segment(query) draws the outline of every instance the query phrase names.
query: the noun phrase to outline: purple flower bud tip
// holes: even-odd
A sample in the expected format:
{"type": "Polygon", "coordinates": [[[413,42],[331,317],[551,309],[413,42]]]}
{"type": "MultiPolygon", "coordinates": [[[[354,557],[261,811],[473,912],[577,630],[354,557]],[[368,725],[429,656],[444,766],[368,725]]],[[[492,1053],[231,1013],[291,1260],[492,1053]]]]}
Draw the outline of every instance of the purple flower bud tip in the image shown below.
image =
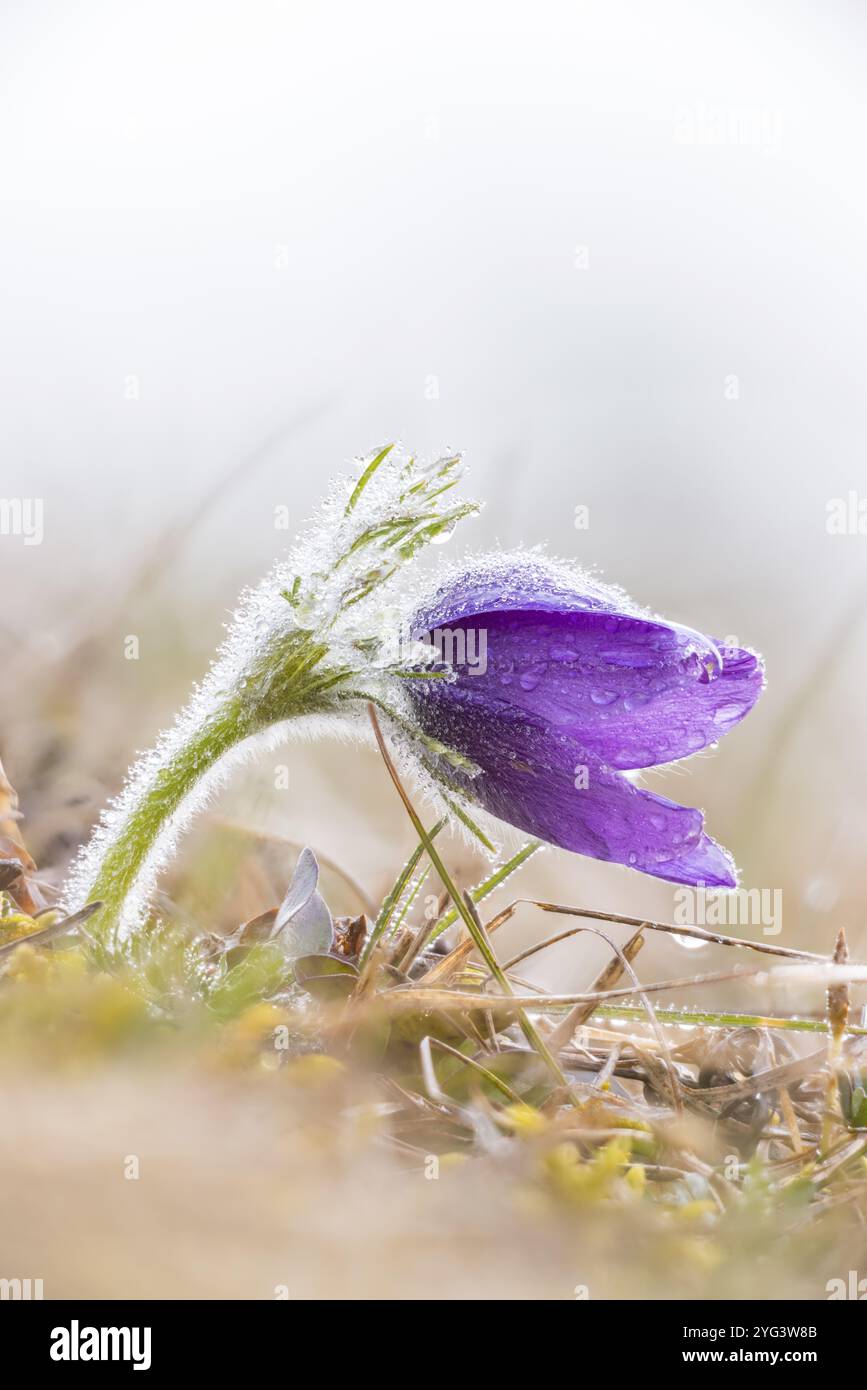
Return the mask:
{"type": "Polygon", "coordinates": [[[464,755],[481,770],[474,776],[447,770],[451,786],[501,820],[565,849],[624,865],[666,880],[714,888],[737,886],[733,858],[705,833],[702,813],[635,786],[625,773],[677,761],[714,744],[750,711],[764,685],[764,665],[755,653],[658,618],[634,605],[625,595],[534,554],[478,563],[472,571],[447,582],[414,621],[414,636],[436,633],[441,647],[452,651],[455,680],[408,682],[423,732],[464,755]]]}

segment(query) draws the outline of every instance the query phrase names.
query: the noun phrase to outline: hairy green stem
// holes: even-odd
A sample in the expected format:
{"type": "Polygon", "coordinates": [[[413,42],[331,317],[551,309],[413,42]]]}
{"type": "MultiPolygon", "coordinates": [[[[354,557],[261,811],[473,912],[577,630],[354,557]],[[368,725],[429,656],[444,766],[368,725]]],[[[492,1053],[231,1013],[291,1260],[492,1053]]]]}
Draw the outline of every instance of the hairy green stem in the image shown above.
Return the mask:
{"type": "Polygon", "coordinates": [[[199,783],[235,746],[276,723],[333,708],[333,688],[349,679],[351,671],[321,662],[328,649],[307,630],[293,629],[275,639],[239,683],[185,740],[172,749],[170,737],[168,751],[151,778],[143,777],[141,791],[132,795],[122,820],[110,827],[103,852],[86,891],[87,900],[103,904],[88,925],[88,934],[98,949],[111,951],[127,904],[172,820],[199,783]]]}
{"type": "Polygon", "coordinates": [[[103,905],[88,924],[88,934],[107,945],[114,939],[127,898],[135,887],[148,859],[167,825],[200,780],[246,734],[235,700],[212,719],[159,770],[150,788],[145,791],[106,850],[88,896],[91,901],[100,901],[103,905]]]}

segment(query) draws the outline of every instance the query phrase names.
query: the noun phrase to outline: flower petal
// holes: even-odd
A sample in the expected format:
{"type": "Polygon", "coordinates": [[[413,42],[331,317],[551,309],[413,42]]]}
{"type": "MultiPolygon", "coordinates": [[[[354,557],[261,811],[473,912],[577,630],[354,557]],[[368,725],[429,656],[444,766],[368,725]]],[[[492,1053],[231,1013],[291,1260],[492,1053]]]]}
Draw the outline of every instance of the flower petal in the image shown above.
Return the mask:
{"type": "Polygon", "coordinates": [[[546,613],[589,612],[614,612],[648,619],[650,614],[632,603],[622,591],[598,581],[586,574],[577,574],[538,555],[512,555],[490,557],[477,563],[471,572],[458,574],[441,586],[430,603],[418,613],[414,626],[419,633],[484,613],[523,611],[546,613]]]}
{"type": "Polygon", "coordinates": [[[445,653],[463,685],[470,679],[493,699],[533,711],[563,728],[609,765],[626,770],[675,761],[711,745],[750,711],[764,685],[762,661],[752,651],[718,647],[710,638],[684,626],[658,618],[636,605],[621,591],[537,554],[491,557],[443,584],[433,600],[416,616],[414,635],[437,629],[446,640],[450,632],[466,632],[467,647],[477,659],[484,640],[486,661],[462,662],[445,653]]]}
{"type": "Polygon", "coordinates": [[[750,711],[764,685],[762,662],[748,650],[725,648],[721,654],[711,641],[678,626],[612,612],[550,612],[518,610],[506,612],[482,612],[439,627],[445,658],[469,654],[472,659],[454,662],[460,685],[501,703],[531,711],[574,736],[583,746],[614,768],[636,769],[674,761],[712,745],[750,711]],[[445,634],[466,633],[462,646],[445,634]]]}
{"type": "Polygon", "coordinates": [[[735,887],[736,879],[731,859],[704,833],[702,813],[637,787],[593,755],[567,731],[514,706],[492,701],[479,690],[442,682],[419,682],[412,695],[424,731],[470,758],[481,770],[476,776],[457,779],[452,769],[446,775],[468,796],[498,818],[560,847],[603,860],[614,861],[664,879],[713,887],[735,887]]]}

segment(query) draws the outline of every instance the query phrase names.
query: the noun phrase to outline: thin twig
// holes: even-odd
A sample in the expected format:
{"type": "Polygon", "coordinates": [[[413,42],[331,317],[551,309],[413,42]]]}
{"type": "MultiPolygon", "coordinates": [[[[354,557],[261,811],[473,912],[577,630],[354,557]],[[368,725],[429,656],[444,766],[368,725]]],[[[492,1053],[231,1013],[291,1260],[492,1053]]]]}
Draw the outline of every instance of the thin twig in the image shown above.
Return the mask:
{"type": "Polygon", "coordinates": [[[61,919],[42,929],[4,944],[0,948],[0,957],[10,954],[22,945],[42,946],[74,929],[78,928],[103,906],[101,902],[94,902],[88,904],[73,915],[61,919]]]}
{"type": "MultiPolygon", "coordinates": [[[[602,993],[615,986],[624,973],[624,960],[630,963],[636,958],[644,944],[643,931],[639,929],[604,968],[592,986],[592,993],[602,993]]],[[[567,1045],[579,1028],[586,1024],[593,1013],[596,1006],[591,1003],[578,1003],[555,1027],[548,1037],[548,1043],[555,1051],[567,1045]]]]}
{"type": "Polygon", "coordinates": [[[692,938],[706,943],[748,949],[761,953],[785,957],[795,960],[827,962],[827,957],[823,955],[727,935],[692,926],[683,926],[609,912],[582,908],[574,908],[564,905],[531,899],[519,899],[510,905],[513,909],[521,904],[532,905],[545,912],[605,921],[633,927],[647,929],[667,934],[692,938]]]}

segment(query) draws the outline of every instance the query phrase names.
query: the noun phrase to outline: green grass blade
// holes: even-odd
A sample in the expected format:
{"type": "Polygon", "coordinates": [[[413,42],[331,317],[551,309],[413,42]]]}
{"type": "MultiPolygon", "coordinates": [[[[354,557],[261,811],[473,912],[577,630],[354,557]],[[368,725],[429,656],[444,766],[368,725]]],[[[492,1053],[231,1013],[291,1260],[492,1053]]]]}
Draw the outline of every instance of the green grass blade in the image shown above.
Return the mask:
{"type": "Polygon", "coordinates": [[[497,848],[460,804],[443,793],[443,798],[451,811],[486,849],[493,854],[497,854],[497,848]]]}
{"type": "MultiPolygon", "coordinates": [[[[387,929],[394,912],[414,874],[425,851],[425,845],[421,840],[404,865],[391,889],[384,899],[380,912],[361,955],[361,966],[367,961],[376,944],[387,929]]],[[[430,839],[434,839],[446,825],[448,818],[442,817],[429,833],[430,839]]]]}
{"type": "MultiPolygon", "coordinates": [[[[384,740],[373,704],[367,707],[380,751],[392,781],[439,877],[464,922],[477,949],[504,996],[509,997],[512,993],[511,985],[492,948],[480,920],[470,909],[454,882],[448,869],[420,819],[401,782],[384,740]]],[[[525,1010],[519,1006],[516,1010],[517,1020],[529,1044],[539,1055],[559,1085],[574,1105],[578,1103],[560,1066],[525,1010]]]]}
{"type": "Polygon", "coordinates": [[[367,465],[355,486],[346,507],[345,515],[348,516],[352,512],[369,481],[384,460],[394,447],[391,442],[381,450],[367,465]]]}
{"type": "MultiPolygon", "coordinates": [[[[517,853],[480,884],[470,890],[470,895],[474,903],[481,902],[502,884],[538,850],[543,847],[541,841],[533,840],[524,845],[517,853]]],[[[457,920],[458,913],[453,907],[443,917],[432,935],[432,941],[457,920]]]]}

